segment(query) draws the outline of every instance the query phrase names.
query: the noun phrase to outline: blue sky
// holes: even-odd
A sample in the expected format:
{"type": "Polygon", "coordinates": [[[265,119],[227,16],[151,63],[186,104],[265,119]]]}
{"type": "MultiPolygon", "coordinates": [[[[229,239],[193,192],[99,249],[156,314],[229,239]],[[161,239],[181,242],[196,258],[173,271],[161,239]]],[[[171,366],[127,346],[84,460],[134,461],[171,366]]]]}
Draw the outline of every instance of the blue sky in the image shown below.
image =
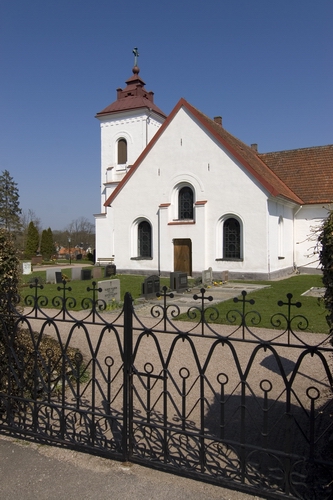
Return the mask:
{"type": "Polygon", "coordinates": [[[120,2],[113,0],[2,0],[0,7],[0,59],[1,69],[0,170],[8,170],[18,185],[21,209],[34,211],[45,228],[62,229],[75,218],[86,217],[93,223],[93,214],[100,212],[100,132],[96,114],[116,99],[116,88],[125,86],[125,80],[132,76],[133,58],[132,49],[138,46],[140,75],[146,83],[146,89],[155,91],[155,104],[168,114],[182,97],[210,117],[221,115],[226,129],[247,144],[258,143],[259,152],[274,151],[329,144],[333,143],[333,71],[332,64],[333,32],[332,28],[333,4],[332,0],[204,0],[153,0],[120,2]]]}

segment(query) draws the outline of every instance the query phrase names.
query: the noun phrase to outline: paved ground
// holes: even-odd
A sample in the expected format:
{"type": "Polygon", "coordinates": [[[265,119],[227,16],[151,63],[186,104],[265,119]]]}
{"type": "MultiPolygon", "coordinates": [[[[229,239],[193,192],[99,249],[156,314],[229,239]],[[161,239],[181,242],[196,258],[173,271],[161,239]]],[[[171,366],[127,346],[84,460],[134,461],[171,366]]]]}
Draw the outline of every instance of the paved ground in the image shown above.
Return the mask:
{"type": "MultiPolygon", "coordinates": [[[[231,299],[240,295],[243,290],[244,290],[248,293],[255,291],[259,289],[265,288],[270,285],[260,285],[245,283],[224,283],[226,284],[216,286],[212,285],[211,287],[205,289],[205,307],[212,306],[221,302],[231,299]],[[214,299],[210,301],[206,299],[210,296],[214,299]]],[[[200,289],[203,287],[198,285],[198,287],[194,287],[182,293],[173,292],[174,296],[172,299],[168,297],[168,303],[176,304],[179,308],[181,313],[186,312],[191,307],[200,307],[201,303],[200,299],[194,300],[193,296],[196,294],[201,297],[200,289]]],[[[142,315],[150,315],[150,312],[152,305],[161,303],[157,298],[146,300],[140,299],[136,301],[135,310],[142,315]]]]}
{"type": "Polygon", "coordinates": [[[130,465],[72,451],[12,439],[4,436],[0,436],[0,498],[4,500],[16,500],[21,497],[27,500],[91,500],[200,500],[251,500],[260,498],[196,481],[142,467],[134,464],[130,465]]]}

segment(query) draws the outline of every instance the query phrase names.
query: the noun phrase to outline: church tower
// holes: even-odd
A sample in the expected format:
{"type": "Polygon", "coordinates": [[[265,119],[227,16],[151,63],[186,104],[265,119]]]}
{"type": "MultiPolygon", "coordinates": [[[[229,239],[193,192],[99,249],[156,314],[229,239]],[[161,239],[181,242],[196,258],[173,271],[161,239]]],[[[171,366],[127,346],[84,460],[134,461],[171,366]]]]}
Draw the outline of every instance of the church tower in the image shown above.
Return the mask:
{"type": "Polygon", "coordinates": [[[165,114],[154,104],[154,92],[145,90],[145,83],[139,75],[140,70],[137,64],[138,51],[136,47],[133,51],[135,57],[133,70],[133,74],[126,82],[126,88],[117,88],[117,99],[111,104],[97,114],[96,118],[100,121],[101,133],[101,212],[105,213],[104,203],[145,148],[166,118],[165,114]]]}

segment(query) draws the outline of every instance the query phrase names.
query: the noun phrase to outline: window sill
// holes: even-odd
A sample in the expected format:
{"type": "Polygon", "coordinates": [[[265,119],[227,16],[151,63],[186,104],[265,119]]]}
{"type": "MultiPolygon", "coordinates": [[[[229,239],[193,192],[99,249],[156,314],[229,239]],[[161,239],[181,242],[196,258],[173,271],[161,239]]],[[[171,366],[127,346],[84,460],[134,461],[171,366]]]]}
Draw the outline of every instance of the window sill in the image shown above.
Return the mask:
{"type": "Polygon", "coordinates": [[[130,260],[153,260],[153,258],[151,257],[145,257],[139,256],[137,257],[131,257],[130,260]]]}
{"type": "Polygon", "coordinates": [[[193,220],[189,220],[183,219],[185,220],[175,220],[171,222],[168,223],[168,225],[191,225],[195,224],[195,221],[193,220]]]}
{"type": "Polygon", "coordinates": [[[242,258],[218,258],[214,260],[219,261],[224,261],[231,262],[229,261],[238,262],[243,262],[244,259],[242,258]]]}

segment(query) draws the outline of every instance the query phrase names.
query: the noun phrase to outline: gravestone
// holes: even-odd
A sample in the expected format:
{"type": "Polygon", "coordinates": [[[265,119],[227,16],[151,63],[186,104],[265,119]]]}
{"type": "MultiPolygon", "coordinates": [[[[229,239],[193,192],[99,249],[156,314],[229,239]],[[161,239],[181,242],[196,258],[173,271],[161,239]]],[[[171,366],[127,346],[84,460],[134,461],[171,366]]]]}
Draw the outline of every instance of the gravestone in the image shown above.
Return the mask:
{"type": "Polygon", "coordinates": [[[156,293],[161,291],[160,290],[160,280],[159,276],[156,275],[152,275],[145,279],[144,283],[142,285],[142,295],[146,298],[156,297],[156,293]]]}
{"type": "Polygon", "coordinates": [[[205,285],[211,285],[213,281],[212,270],[212,268],[210,267],[206,270],[202,271],[202,284],[205,285]]]}
{"type": "Polygon", "coordinates": [[[105,275],[103,276],[107,277],[111,276],[116,275],[116,265],[112,264],[105,266],[105,275]]]}
{"type": "Polygon", "coordinates": [[[47,268],[46,271],[46,283],[50,283],[52,284],[56,283],[56,272],[60,271],[59,270],[59,268],[47,268]]]}
{"type": "Polygon", "coordinates": [[[223,282],[227,282],[229,279],[229,271],[223,271],[222,274],[221,278],[223,282]]]}
{"type": "Polygon", "coordinates": [[[92,277],[91,269],[82,269],[81,272],[81,279],[84,280],[90,280],[92,279],[91,275],[92,277]]]}
{"type": "Polygon", "coordinates": [[[41,256],[35,256],[31,258],[31,264],[34,265],[42,264],[43,257],[41,256]]]}
{"type": "Polygon", "coordinates": [[[73,267],[72,270],[72,281],[79,280],[81,280],[81,275],[82,267],[73,267]]]}
{"type": "Polygon", "coordinates": [[[102,277],[102,268],[100,267],[94,267],[92,271],[92,275],[93,279],[98,279],[102,277]]]}
{"type": "Polygon", "coordinates": [[[98,299],[104,300],[107,305],[111,304],[115,302],[120,302],[120,279],[111,279],[113,280],[98,281],[98,288],[103,290],[98,292],[98,299]]]}
{"type": "Polygon", "coordinates": [[[56,273],[55,271],[56,282],[57,284],[61,284],[62,282],[62,273],[61,271],[57,271],[56,273]]]}
{"type": "Polygon", "coordinates": [[[32,271],[31,266],[31,262],[23,262],[22,265],[22,274],[25,275],[31,274],[32,271]]]}
{"type": "Polygon", "coordinates": [[[187,273],[179,272],[174,272],[170,273],[170,288],[171,290],[175,290],[178,292],[182,292],[187,290],[188,286],[188,280],[187,273]]]}

